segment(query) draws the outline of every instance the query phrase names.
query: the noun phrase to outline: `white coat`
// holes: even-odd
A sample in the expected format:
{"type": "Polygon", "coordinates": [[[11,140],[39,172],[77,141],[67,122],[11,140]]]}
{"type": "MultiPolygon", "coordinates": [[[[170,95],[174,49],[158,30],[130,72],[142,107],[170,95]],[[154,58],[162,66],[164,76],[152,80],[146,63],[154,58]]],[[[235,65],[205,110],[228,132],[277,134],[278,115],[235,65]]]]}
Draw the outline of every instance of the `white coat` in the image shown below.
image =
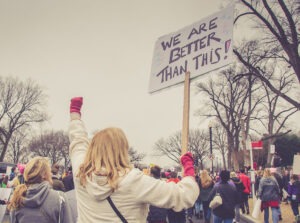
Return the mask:
{"type": "Polygon", "coordinates": [[[132,169],[123,176],[119,178],[118,187],[116,191],[112,192],[110,187],[106,182],[106,177],[93,175],[92,179],[87,179],[87,183],[85,187],[81,186],[78,178],[74,177],[77,175],[79,167],[83,162],[89,145],[88,135],[85,129],[83,121],[79,120],[71,120],[69,129],[70,147],[70,153],[73,170],[78,212],[78,223],[122,222],[115,213],[106,199],[109,195],[115,205],[129,223],[145,223],[148,212],[148,205],[150,204],[158,207],[171,208],[176,211],[193,206],[199,194],[199,189],[194,177],[185,177],[178,183],[168,183],[153,178],[144,174],[139,169],[132,169]]]}

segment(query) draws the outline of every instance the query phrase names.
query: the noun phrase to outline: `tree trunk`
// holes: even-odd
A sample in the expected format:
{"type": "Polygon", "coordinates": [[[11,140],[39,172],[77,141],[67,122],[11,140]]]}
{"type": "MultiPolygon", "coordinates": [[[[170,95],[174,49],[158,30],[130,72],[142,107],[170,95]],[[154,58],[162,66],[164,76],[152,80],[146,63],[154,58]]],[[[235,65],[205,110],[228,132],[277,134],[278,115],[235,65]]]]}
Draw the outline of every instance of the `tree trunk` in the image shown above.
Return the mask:
{"type": "Polygon", "coordinates": [[[5,142],[4,142],[0,157],[0,162],[3,162],[4,158],[5,155],[7,150],[8,146],[11,136],[11,134],[10,134],[5,138],[5,142]]]}
{"type": "Polygon", "coordinates": [[[225,153],[222,153],[223,167],[223,169],[226,169],[227,164],[226,166],[226,160],[225,153]]]}
{"type": "Polygon", "coordinates": [[[233,151],[232,154],[231,159],[232,157],[232,162],[234,170],[238,170],[239,168],[239,152],[237,151],[233,151]]]}

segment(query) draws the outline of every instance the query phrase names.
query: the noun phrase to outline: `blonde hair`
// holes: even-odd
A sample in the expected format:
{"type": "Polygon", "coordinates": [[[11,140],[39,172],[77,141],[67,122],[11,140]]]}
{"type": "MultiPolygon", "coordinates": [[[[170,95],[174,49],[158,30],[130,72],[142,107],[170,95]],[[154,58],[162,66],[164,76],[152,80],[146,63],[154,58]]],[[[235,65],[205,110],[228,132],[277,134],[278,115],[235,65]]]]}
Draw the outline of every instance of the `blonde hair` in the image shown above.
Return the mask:
{"type": "Polygon", "coordinates": [[[267,168],[264,170],[263,177],[264,177],[268,178],[272,176],[269,168],[267,168]]]}
{"type": "Polygon", "coordinates": [[[232,171],[231,173],[230,171],[230,178],[236,178],[237,176],[236,172],[232,171]]]}
{"type": "Polygon", "coordinates": [[[25,168],[24,175],[25,184],[21,184],[16,187],[13,194],[9,204],[8,206],[9,210],[18,209],[22,207],[23,205],[23,201],[26,196],[26,194],[28,187],[29,186],[33,184],[38,184],[47,181],[52,184],[50,165],[47,159],[43,157],[36,157],[31,160],[28,163],[25,168]]]}
{"type": "Polygon", "coordinates": [[[209,187],[212,183],[212,179],[209,175],[207,171],[208,170],[203,170],[200,174],[200,178],[202,187],[205,188],[209,187]]]}
{"type": "Polygon", "coordinates": [[[258,170],[257,172],[257,176],[263,177],[261,176],[263,176],[263,172],[265,171],[262,170],[258,170]]]}
{"type": "Polygon", "coordinates": [[[117,187],[117,182],[120,173],[125,174],[127,169],[131,169],[129,160],[128,151],[129,147],[127,139],[124,133],[121,129],[117,128],[107,128],[100,131],[93,137],[86,154],[84,162],[80,166],[77,176],[79,178],[81,186],[85,186],[87,181],[87,177],[91,179],[93,172],[97,175],[102,175],[107,177],[107,182],[114,191],[117,187]]]}

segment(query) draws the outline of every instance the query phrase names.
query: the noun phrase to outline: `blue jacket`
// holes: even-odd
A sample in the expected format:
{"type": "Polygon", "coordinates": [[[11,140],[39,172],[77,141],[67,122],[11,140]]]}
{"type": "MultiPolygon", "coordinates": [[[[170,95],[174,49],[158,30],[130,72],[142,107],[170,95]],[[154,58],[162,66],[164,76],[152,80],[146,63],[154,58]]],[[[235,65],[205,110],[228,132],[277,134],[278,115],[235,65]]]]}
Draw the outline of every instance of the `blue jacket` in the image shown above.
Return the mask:
{"type": "Polygon", "coordinates": [[[298,200],[296,201],[300,202],[300,181],[296,181],[291,184],[290,182],[288,185],[288,191],[287,191],[289,195],[292,199],[293,200],[298,200]]]}
{"type": "Polygon", "coordinates": [[[277,182],[275,178],[273,177],[262,177],[260,181],[257,196],[259,198],[263,201],[280,201],[280,190],[277,182]]]}

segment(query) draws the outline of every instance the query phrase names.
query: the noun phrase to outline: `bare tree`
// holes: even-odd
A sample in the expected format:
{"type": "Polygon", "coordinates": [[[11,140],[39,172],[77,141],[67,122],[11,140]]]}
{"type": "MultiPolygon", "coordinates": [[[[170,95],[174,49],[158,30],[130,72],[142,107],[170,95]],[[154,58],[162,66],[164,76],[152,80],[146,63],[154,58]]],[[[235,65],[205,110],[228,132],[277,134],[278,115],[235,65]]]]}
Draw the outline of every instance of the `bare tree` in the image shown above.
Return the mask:
{"type": "Polygon", "coordinates": [[[194,157],[195,165],[200,167],[201,170],[202,168],[203,170],[204,166],[203,162],[208,158],[209,154],[209,137],[207,133],[207,132],[196,129],[195,130],[191,130],[189,133],[189,149],[192,153],[194,157]],[[199,164],[200,162],[200,166],[199,164]]]}
{"type": "Polygon", "coordinates": [[[154,144],[155,156],[165,156],[177,163],[180,164],[181,148],[181,132],[178,132],[168,137],[168,139],[164,139],[162,138],[160,139],[154,144]]]}
{"type": "MultiPolygon", "coordinates": [[[[160,139],[155,143],[154,148],[155,152],[154,156],[166,156],[178,164],[180,164],[181,148],[181,132],[178,131],[166,139],[160,139]]],[[[195,162],[196,166],[200,162],[201,168],[203,165],[203,161],[207,158],[208,142],[208,136],[202,131],[198,130],[194,129],[196,130],[190,130],[189,133],[188,151],[192,152],[194,157],[195,162]]]]}
{"type": "Polygon", "coordinates": [[[14,133],[21,128],[24,127],[30,128],[31,124],[42,122],[46,120],[46,116],[42,109],[46,98],[41,89],[37,84],[30,80],[23,82],[15,78],[10,77],[4,78],[0,78],[0,161],[3,161],[11,139],[14,133]]]}
{"type": "MultiPolygon", "coordinates": [[[[299,4],[294,4],[294,0],[281,0],[271,1],[263,0],[259,1],[247,0],[239,0],[242,6],[242,10],[237,17],[235,21],[238,27],[240,18],[245,17],[252,19],[256,24],[255,28],[260,32],[258,41],[260,42],[264,49],[268,49],[267,53],[258,47],[256,53],[257,58],[267,61],[275,58],[281,62],[282,66],[290,68],[293,72],[295,76],[300,82],[300,56],[298,51],[300,39],[299,30],[297,30],[297,26],[299,23],[299,10],[297,13],[297,6],[299,9],[299,4]]],[[[297,108],[299,109],[300,105],[299,101],[289,94],[285,94],[278,89],[276,87],[270,79],[266,77],[264,70],[260,69],[249,62],[247,57],[237,48],[233,50],[238,58],[249,70],[249,75],[254,75],[264,82],[269,89],[297,108]]],[[[246,25],[243,21],[242,26],[246,25]]]]}
{"type": "Polygon", "coordinates": [[[215,81],[211,80],[207,84],[203,83],[198,83],[197,88],[198,92],[202,93],[208,97],[206,109],[201,109],[200,114],[210,117],[216,117],[218,121],[226,131],[228,148],[228,168],[231,168],[232,164],[236,170],[242,164],[238,162],[243,162],[243,157],[240,153],[240,130],[241,132],[240,120],[246,116],[251,116],[257,106],[261,100],[261,97],[253,98],[252,93],[257,89],[254,88],[255,78],[243,79],[235,79],[236,71],[234,67],[231,67],[220,72],[218,80],[215,81]]]}
{"type": "Polygon", "coordinates": [[[22,163],[26,163],[28,162],[27,155],[28,134],[26,134],[26,130],[24,129],[20,129],[16,131],[11,138],[8,150],[7,151],[5,158],[5,160],[13,163],[17,163],[21,162],[22,163]]]}
{"type": "Polygon", "coordinates": [[[138,164],[144,159],[145,155],[144,153],[138,153],[138,151],[133,149],[132,147],[129,147],[128,153],[130,158],[130,162],[133,163],[138,164]]]}
{"type": "Polygon", "coordinates": [[[218,151],[219,151],[222,157],[223,167],[225,169],[227,169],[226,160],[227,160],[228,152],[228,148],[226,136],[226,132],[222,125],[218,124],[215,124],[212,132],[213,134],[212,140],[213,142],[213,148],[214,148],[218,151]]]}
{"type": "MultiPolygon", "coordinates": [[[[268,155],[268,162],[270,162],[270,146],[276,139],[280,131],[281,131],[285,128],[285,124],[289,117],[299,110],[293,105],[286,103],[283,97],[278,94],[273,92],[266,83],[262,81],[261,83],[259,93],[265,96],[256,109],[257,115],[254,117],[247,116],[244,120],[249,124],[251,118],[255,127],[250,130],[257,132],[260,136],[267,133],[267,138],[264,142],[268,142],[266,147],[268,155]],[[260,132],[256,124],[265,128],[265,132],[260,132]]],[[[248,78],[252,76],[252,67],[264,73],[264,78],[273,83],[272,84],[281,95],[291,95],[295,86],[295,79],[294,74],[291,69],[286,67],[276,58],[270,58],[273,54],[273,49],[268,49],[260,44],[256,41],[245,42],[240,52],[243,58],[247,58],[246,64],[251,64],[247,74],[243,73],[238,74],[235,78],[238,79],[247,77],[248,78]],[[269,58],[267,61],[266,58],[269,58]]],[[[247,125],[248,127],[247,131],[243,134],[247,139],[251,125],[247,125]]]]}
{"type": "Polygon", "coordinates": [[[63,141],[64,141],[66,145],[61,148],[61,154],[63,158],[64,162],[64,168],[66,171],[69,166],[70,166],[71,162],[69,151],[69,143],[70,145],[69,139],[66,133],[59,132],[62,134],[61,137],[63,141]]]}
{"type": "MultiPolygon", "coordinates": [[[[281,101],[279,95],[274,94],[266,85],[263,85],[264,89],[266,93],[266,101],[264,104],[266,107],[266,117],[265,117],[267,121],[264,125],[267,131],[267,137],[264,138],[267,143],[267,162],[269,163],[271,162],[270,145],[274,143],[279,136],[286,134],[292,130],[286,129],[286,123],[289,118],[299,110],[292,105],[288,106],[281,101]]],[[[291,80],[286,79],[286,75],[283,74],[278,81],[278,87],[281,91],[288,92],[291,86],[291,80]]],[[[263,119],[260,120],[263,121],[263,119]]]]}
{"type": "MultiPolygon", "coordinates": [[[[64,159],[65,165],[69,163],[69,159],[68,150],[70,142],[68,137],[67,134],[62,131],[52,131],[43,133],[39,136],[35,137],[31,140],[29,144],[29,148],[32,154],[35,155],[39,156],[48,157],[50,160],[52,164],[58,163],[64,159]]],[[[66,165],[65,168],[67,167],[66,165]]]]}

